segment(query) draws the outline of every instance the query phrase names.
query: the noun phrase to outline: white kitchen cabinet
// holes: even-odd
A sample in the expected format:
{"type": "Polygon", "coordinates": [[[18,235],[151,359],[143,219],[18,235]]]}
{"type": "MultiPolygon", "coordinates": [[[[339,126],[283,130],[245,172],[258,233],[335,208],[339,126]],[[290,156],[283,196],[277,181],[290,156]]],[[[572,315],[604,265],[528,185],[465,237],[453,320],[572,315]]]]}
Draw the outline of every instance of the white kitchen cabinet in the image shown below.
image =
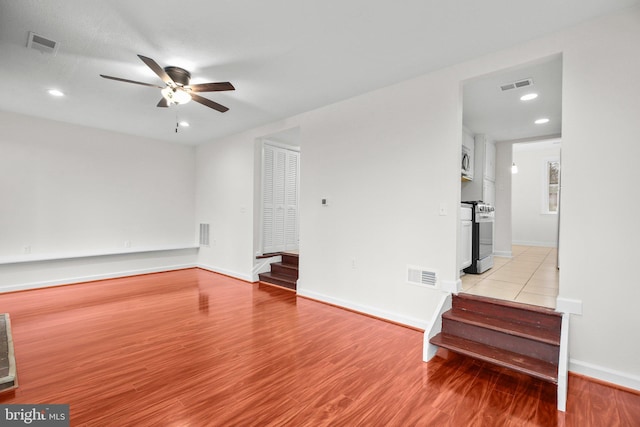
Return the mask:
{"type": "Polygon", "coordinates": [[[458,247],[458,267],[460,271],[470,266],[472,262],[472,215],[471,208],[467,207],[461,207],[461,218],[460,239],[460,243],[458,247]]]}
{"type": "Polygon", "coordinates": [[[483,181],[483,191],[482,200],[486,203],[488,203],[494,206],[495,206],[495,182],[489,180],[485,178],[483,181]]]}
{"type": "Polygon", "coordinates": [[[487,140],[485,143],[484,162],[484,178],[491,181],[495,182],[496,168],[495,161],[496,163],[496,150],[494,141],[487,140]]]}

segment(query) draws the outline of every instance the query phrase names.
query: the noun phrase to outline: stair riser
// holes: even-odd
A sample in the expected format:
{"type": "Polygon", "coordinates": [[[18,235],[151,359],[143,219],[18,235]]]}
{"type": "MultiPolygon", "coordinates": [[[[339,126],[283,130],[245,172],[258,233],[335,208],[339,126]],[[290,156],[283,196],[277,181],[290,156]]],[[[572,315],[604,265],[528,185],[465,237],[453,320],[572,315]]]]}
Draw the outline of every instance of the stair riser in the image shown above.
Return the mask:
{"type": "Polygon", "coordinates": [[[271,263],[271,272],[275,274],[290,277],[294,279],[298,279],[298,271],[297,269],[273,263],[272,265],[271,263]]]}
{"type": "Polygon", "coordinates": [[[550,329],[559,334],[561,327],[561,317],[532,311],[527,311],[517,308],[507,307],[500,305],[453,297],[453,311],[466,310],[476,313],[512,321],[550,329]]]}
{"type": "Polygon", "coordinates": [[[299,257],[294,255],[282,254],[282,263],[294,266],[297,268],[299,264],[299,257]]]}
{"type": "Polygon", "coordinates": [[[493,330],[448,319],[443,319],[443,324],[442,329],[443,333],[454,335],[484,344],[542,360],[557,365],[559,358],[559,347],[545,343],[493,330]]]}
{"type": "Polygon", "coordinates": [[[276,278],[270,277],[264,277],[263,275],[259,275],[259,280],[263,282],[273,284],[284,287],[290,289],[296,290],[296,284],[285,280],[280,280],[276,278]]]}

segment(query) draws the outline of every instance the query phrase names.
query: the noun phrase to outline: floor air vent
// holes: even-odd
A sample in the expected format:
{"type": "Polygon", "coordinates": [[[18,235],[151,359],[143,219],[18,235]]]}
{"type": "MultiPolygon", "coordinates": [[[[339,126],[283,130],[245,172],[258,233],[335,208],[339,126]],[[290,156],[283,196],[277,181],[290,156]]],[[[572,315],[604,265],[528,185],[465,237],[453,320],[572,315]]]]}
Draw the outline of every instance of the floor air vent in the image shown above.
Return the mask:
{"type": "Polygon", "coordinates": [[[426,269],[419,267],[412,266],[408,266],[407,282],[411,284],[422,286],[435,287],[437,282],[437,277],[436,272],[430,271],[426,269]]]}
{"type": "Polygon", "coordinates": [[[529,86],[533,84],[533,80],[530,78],[526,79],[525,79],[510,83],[505,84],[500,86],[500,89],[503,91],[529,86]]]}
{"type": "Polygon", "coordinates": [[[29,32],[27,46],[29,48],[37,50],[43,53],[56,54],[59,46],[59,43],[36,34],[32,32],[29,32]]]}

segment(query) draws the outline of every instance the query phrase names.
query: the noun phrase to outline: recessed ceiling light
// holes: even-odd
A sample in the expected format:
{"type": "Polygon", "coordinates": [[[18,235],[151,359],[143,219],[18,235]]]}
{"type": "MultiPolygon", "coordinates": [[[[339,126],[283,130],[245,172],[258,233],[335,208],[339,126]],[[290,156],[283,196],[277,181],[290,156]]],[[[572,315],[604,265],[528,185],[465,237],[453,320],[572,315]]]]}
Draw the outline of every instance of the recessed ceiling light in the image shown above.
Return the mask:
{"type": "Polygon", "coordinates": [[[48,93],[53,96],[60,97],[64,96],[64,93],[56,89],[50,89],[52,90],[48,90],[48,93]]]}
{"type": "Polygon", "coordinates": [[[547,118],[542,118],[535,120],[534,124],[544,124],[549,122],[549,119],[547,118]]]}
{"type": "Polygon", "coordinates": [[[519,99],[522,101],[527,101],[532,100],[538,97],[538,94],[536,93],[529,93],[524,95],[519,99]]]}
{"type": "Polygon", "coordinates": [[[179,126],[184,127],[188,127],[191,125],[186,121],[180,121],[179,124],[179,126]]]}

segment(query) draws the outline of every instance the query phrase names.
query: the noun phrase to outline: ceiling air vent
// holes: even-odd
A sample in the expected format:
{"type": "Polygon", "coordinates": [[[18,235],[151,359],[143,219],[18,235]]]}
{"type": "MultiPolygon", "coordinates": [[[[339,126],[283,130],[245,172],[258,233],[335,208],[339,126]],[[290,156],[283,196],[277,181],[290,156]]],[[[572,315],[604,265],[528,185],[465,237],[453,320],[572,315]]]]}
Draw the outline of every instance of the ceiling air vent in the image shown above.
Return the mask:
{"type": "Polygon", "coordinates": [[[29,32],[27,46],[27,48],[34,49],[39,51],[43,53],[56,54],[59,46],[59,43],[36,34],[32,32],[29,32]]]}
{"type": "Polygon", "coordinates": [[[530,78],[526,79],[525,79],[514,82],[508,83],[500,86],[500,89],[503,91],[529,86],[533,84],[533,80],[530,78]]]}
{"type": "Polygon", "coordinates": [[[408,273],[407,278],[407,282],[411,284],[422,286],[435,287],[437,282],[437,277],[436,272],[430,271],[424,268],[412,266],[407,266],[408,273]]]}

